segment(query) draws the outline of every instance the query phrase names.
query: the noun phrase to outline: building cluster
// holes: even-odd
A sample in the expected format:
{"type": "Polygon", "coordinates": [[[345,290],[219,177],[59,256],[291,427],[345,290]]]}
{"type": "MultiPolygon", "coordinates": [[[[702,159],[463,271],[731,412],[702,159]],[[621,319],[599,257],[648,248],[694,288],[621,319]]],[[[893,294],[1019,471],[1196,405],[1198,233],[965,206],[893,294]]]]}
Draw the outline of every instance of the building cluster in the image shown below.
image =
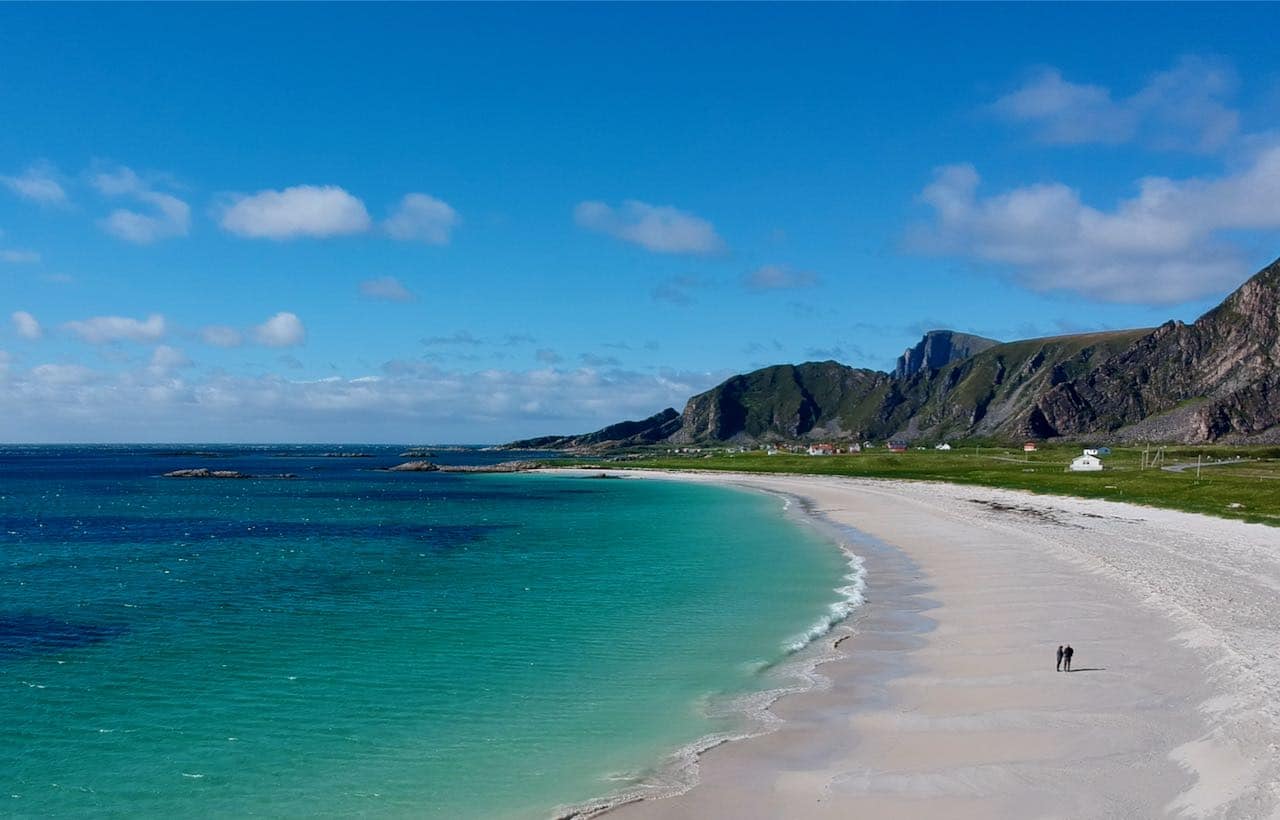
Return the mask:
{"type": "MultiPolygon", "coordinates": [[[[890,439],[879,445],[871,441],[857,442],[772,443],[754,446],[698,447],[681,447],[668,450],[670,454],[708,458],[715,454],[731,454],[746,453],[759,450],[770,456],[781,454],[805,455],[818,457],[860,453],[882,448],[892,453],[904,453],[911,449],[910,442],[902,439],[890,439]]],[[[1066,469],[1072,472],[1091,472],[1106,469],[1100,457],[1112,455],[1110,447],[1100,446],[1085,449],[1069,463],[1066,469]]],[[[1025,454],[1039,452],[1039,442],[1029,440],[1024,443],[1022,448],[1025,454]]],[[[934,451],[949,452],[954,448],[948,442],[940,442],[933,446],[934,451]]],[[[927,450],[925,446],[917,446],[916,450],[927,450]]]]}

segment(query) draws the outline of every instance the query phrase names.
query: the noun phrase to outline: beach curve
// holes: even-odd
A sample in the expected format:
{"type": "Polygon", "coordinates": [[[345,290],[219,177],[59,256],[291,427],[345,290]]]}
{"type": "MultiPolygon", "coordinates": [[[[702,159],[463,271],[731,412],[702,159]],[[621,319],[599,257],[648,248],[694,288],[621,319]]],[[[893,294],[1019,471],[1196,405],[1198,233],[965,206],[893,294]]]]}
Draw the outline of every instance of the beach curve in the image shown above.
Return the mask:
{"type": "Polygon", "coordinates": [[[927,811],[950,817],[1089,816],[1280,817],[1280,683],[1268,674],[1280,659],[1280,532],[1264,526],[1116,503],[947,484],[824,477],[626,471],[625,475],[729,484],[793,496],[826,522],[868,536],[868,605],[828,639],[844,643],[820,667],[830,685],[781,698],[771,708],[779,719],[771,733],[711,748],[697,757],[697,784],[678,796],[629,802],[609,810],[610,817],[916,817],[927,811]],[[1066,676],[1053,670],[1054,647],[1064,641],[1077,645],[1076,672],[1066,676]]]}

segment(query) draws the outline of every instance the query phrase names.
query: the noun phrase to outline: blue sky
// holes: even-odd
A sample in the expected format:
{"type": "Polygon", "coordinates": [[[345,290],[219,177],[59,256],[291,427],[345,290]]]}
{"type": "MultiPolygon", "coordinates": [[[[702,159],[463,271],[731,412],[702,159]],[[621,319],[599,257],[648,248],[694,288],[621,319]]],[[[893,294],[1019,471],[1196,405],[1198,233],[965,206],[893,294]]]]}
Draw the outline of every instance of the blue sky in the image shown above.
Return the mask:
{"type": "Polygon", "coordinates": [[[305,441],[482,442],[585,429],[675,406],[730,374],[769,364],[829,358],[883,370],[926,329],[943,326],[1005,339],[1192,320],[1280,251],[1280,63],[1266,37],[1275,15],[1268,5],[315,5],[0,5],[0,370],[0,441],[305,441]]]}

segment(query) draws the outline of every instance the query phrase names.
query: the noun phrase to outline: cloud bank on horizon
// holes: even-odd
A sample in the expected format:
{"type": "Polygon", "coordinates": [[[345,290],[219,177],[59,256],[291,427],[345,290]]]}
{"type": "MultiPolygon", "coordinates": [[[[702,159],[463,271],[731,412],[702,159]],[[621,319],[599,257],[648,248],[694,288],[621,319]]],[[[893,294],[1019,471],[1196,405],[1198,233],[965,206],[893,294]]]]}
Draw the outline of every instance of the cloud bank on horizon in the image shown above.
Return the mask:
{"type": "MultiPolygon", "coordinates": [[[[0,440],[317,439],[488,441],[584,429],[674,406],[733,372],[816,356],[885,369],[926,323],[1007,339],[1192,319],[1275,255],[1280,231],[1280,92],[1274,56],[1237,45],[1234,33],[1254,11],[1177,9],[1167,26],[1208,43],[1135,67],[1104,49],[1084,59],[1058,46],[1089,30],[1120,43],[1141,36],[1141,21],[1080,8],[1022,44],[1000,37],[994,10],[975,10],[993,29],[972,26],[985,62],[943,37],[924,44],[952,69],[945,85],[930,81],[937,67],[835,41],[853,36],[889,43],[926,35],[878,8],[800,9],[779,19],[745,9],[714,54],[677,49],[678,31],[718,30],[716,13],[654,8],[619,11],[635,28],[611,43],[542,45],[489,30],[486,40],[437,8],[378,9],[360,20],[344,10],[318,27],[378,33],[379,48],[357,48],[366,95],[329,96],[333,68],[293,51],[288,77],[249,83],[274,56],[242,43],[232,16],[213,15],[207,36],[243,45],[247,63],[214,78],[190,46],[200,35],[177,7],[131,31],[86,11],[64,35],[85,45],[81,59],[148,93],[165,94],[145,67],[106,59],[89,37],[104,25],[125,42],[163,24],[177,36],[153,56],[174,78],[210,76],[208,89],[190,87],[187,108],[165,115],[118,106],[76,68],[32,62],[41,34],[26,42],[2,33],[45,9],[0,9],[0,72],[29,86],[0,109],[13,123],[0,142],[0,281],[10,321],[0,336],[0,440]],[[516,86],[470,62],[499,53],[521,56],[530,84],[516,86]],[[452,30],[450,44],[427,56],[410,47],[408,19],[452,30]],[[61,90],[80,112],[22,104],[39,86],[61,90]],[[764,66],[742,55],[743,43],[771,43],[780,57],[764,66]],[[237,110],[211,104],[237,89],[237,110]],[[581,63],[601,66],[591,77],[568,71],[581,63]]],[[[1048,12],[1018,8],[1007,15],[1034,22],[1048,12]]],[[[529,25],[555,26],[512,8],[529,25]]]]}

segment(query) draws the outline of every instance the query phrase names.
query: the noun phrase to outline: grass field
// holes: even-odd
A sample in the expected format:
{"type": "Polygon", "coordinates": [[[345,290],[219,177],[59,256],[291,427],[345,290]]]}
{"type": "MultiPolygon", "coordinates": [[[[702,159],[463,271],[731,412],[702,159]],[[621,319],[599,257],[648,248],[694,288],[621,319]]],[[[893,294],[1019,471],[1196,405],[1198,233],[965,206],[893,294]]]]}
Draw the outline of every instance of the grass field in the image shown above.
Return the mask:
{"type": "Polygon", "coordinates": [[[1103,457],[1105,470],[1093,473],[1066,473],[1066,465],[1082,451],[1078,445],[1050,445],[1027,455],[1018,448],[979,446],[958,447],[952,451],[912,450],[897,455],[880,449],[858,454],[819,456],[711,451],[691,454],[651,453],[634,454],[623,461],[608,461],[608,467],[786,473],[943,481],[1111,500],[1183,510],[1280,526],[1280,447],[1168,447],[1163,452],[1162,465],[1191,464],[1182,473],[1157,468],[1143,468],[1143,451],[1135,448],[1115,448],[1112,455],[1103,457]],[[1215,463],[1238,458],[1249,460],[1230,464],[1215,463]],[[1198,457],[1203,461],[1198,477],[1195,465],[1198,457]]]}

